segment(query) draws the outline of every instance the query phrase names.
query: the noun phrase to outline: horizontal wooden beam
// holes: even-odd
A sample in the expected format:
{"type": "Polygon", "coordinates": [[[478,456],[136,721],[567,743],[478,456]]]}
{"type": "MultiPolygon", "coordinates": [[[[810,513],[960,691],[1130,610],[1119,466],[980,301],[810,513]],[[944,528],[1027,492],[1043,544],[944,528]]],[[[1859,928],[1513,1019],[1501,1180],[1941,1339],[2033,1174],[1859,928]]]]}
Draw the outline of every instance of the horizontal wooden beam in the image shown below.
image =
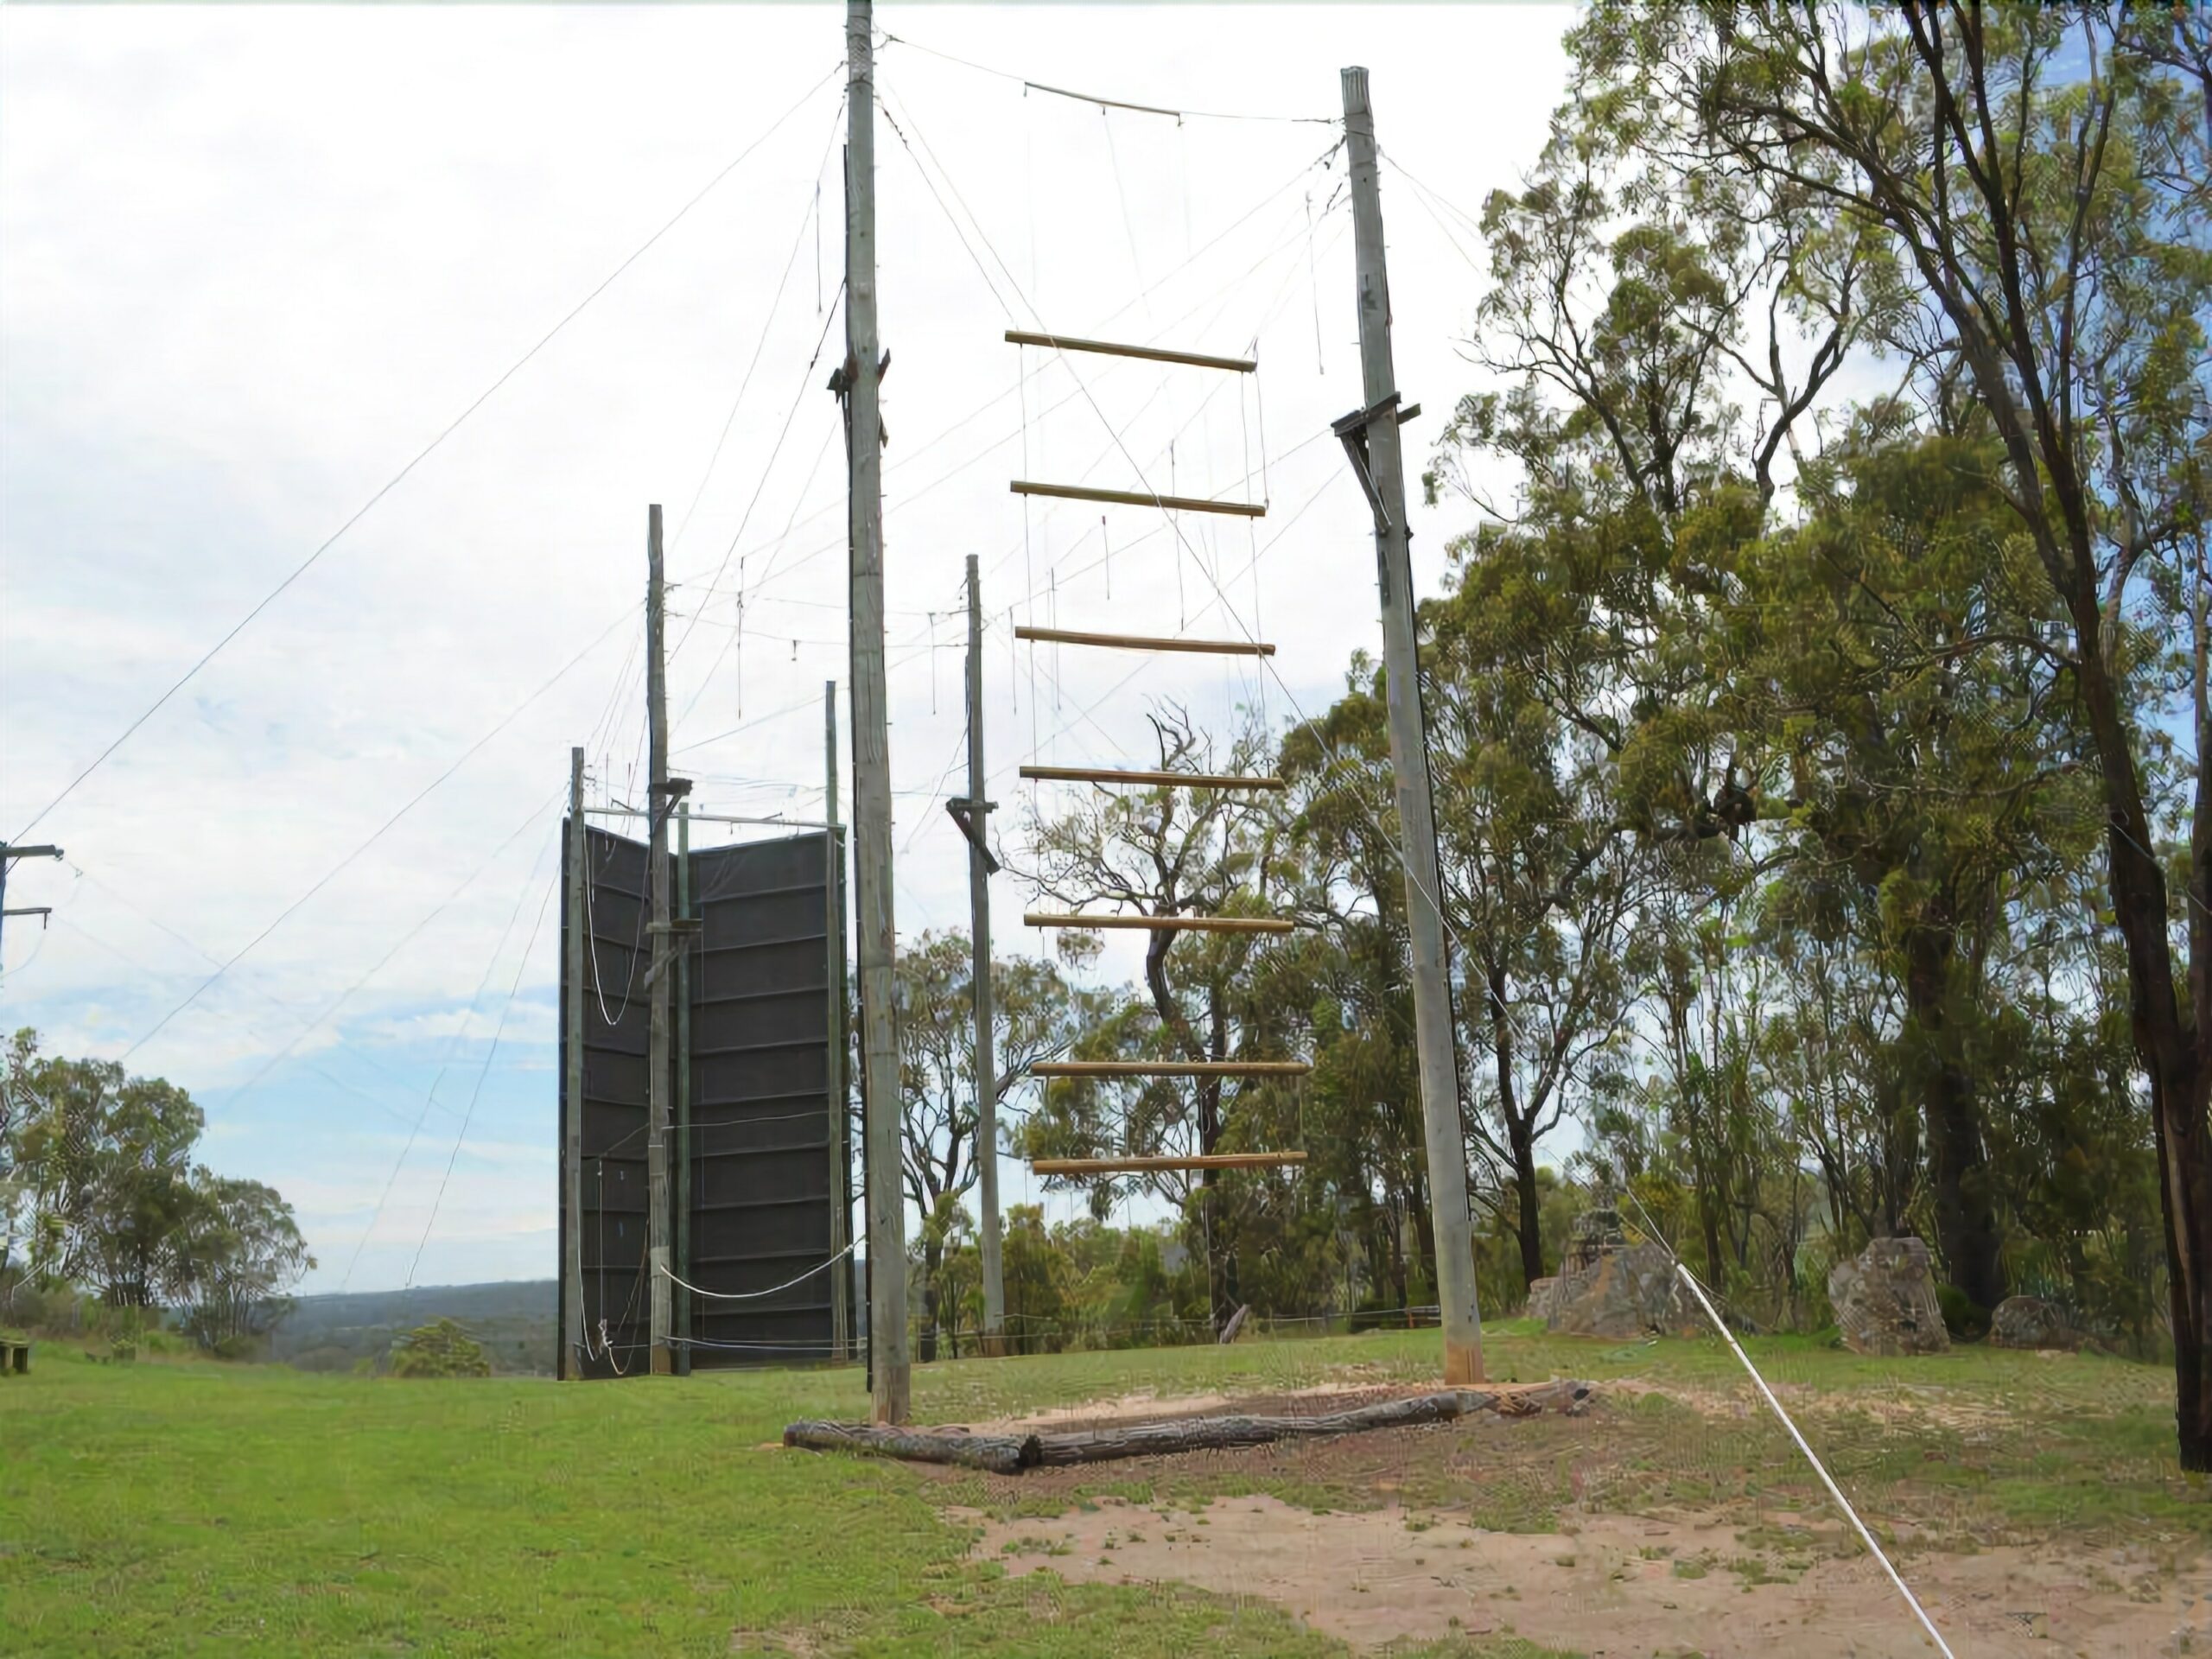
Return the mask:
{"type": "Polygon", "coordinates": [[[1205,916],[1087,915],[1029,912],[1023,917],[1026,925],[1035,927],[1084,930],[1133,929],[1157,931],[1205,931],[1231,933],[1286,933],[1294,930],[1295,923],[1288,918],[1205,916]]]}
{"type": "Polygon", "coordinates": [[[1040,1077],[1095,1078],[1163,1077],[1246,1077],[1302,1076],[1313,1070],[1308,1063],[1295,1061],[1056,1061],[1032,1063],[1029,1074],[1040,1077]]]}
{"type": "Polygon", "coordinates": [[[1010,482],[1011,492],[1020,494],[1158,508],[1165,510],[1213,512],[1256,518],[1266,516],[1267,507],[1263,503],[1249,503],[1107,489],[1085,486],[1054,484],[1017,480],[1010,482]]]}
{"type": "Polygon", "coordinates": [[[1281,778],[1259,775],[1198,773],[1177,771],[1137,771],[1119,769],[1046,766],[1024,765],[1020,769],[1020,778],[1033,780],[1226,789],[1281,790],[1287,786],[1281,778]]]}
{"type": "Polygon", "coordinates": [[[1277,649],[1272,643],[1199,639],[1079,632],[1018,625],[1014,632],[1018,640],[1169,652],[1273,656],[1277,649]]]}
{"type": "Polygon", "coordinates": [[[1298,1152],[1261,1152],[1200,1155],[1082,1159],[1037,1159],[1030,1162],[1031,1172],[1041,1175],[1083,1175],[1287,1166],[1305,1163],[1307,1154],[1298,1152]]]}
{"type": "Polygon", "coordinates": [[[1117,343],[1010,329],[1005,334],[1006,340],[1018,345],[1094,353],[1249,373],[1256,372],[1256,359],[1217,356],[1144,346],[1117,343]]]}

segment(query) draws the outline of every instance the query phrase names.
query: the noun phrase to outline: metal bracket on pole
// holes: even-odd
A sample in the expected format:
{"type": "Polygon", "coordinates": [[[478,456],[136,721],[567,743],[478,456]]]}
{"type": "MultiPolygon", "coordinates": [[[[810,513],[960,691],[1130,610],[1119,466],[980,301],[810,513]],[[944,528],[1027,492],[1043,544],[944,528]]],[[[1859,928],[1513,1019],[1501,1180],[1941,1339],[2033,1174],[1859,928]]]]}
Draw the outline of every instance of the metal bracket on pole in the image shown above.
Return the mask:
{"type": "Polygon", "coordinates": [[[996,809],[997,804],[985,801],[979,804],[966,798],[954,798],[945,801],[944,809],[959,827],[963,836],[982,856],[988,873],[995,876],[1002,868],[986,843],[979,815],[996,809]]]}
{"type": "MultiPolygon", "coordinates": [[[[1374,404],[1332,422],[1332,429],[1342,442],[1380,529],[1388,531],[1389,520],[1370,468],[1368,455],[1367,429],[1375,418],[1397,407],[1401,395],[1395,391],[1374,404]]],[[[1416,403],[1397,411],[1395,418],[1400,427],[1419,416],[1421,406],[1416,403]]]]}
{"type": "Polygon", "coordinates": [[[36,915],[43,918],[52,915],[52,906],[27,906],[0,909],[0,916],[10,917],[36,915]]]}

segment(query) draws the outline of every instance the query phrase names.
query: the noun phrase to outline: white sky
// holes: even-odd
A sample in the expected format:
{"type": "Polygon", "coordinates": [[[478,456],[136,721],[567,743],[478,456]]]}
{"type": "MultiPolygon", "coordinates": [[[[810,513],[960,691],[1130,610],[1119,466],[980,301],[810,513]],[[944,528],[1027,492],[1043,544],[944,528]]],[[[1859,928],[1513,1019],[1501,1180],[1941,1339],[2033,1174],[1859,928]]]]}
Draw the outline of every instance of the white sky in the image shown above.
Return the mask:
{"type": "MultiPolygon", "coordinates": [[[[0,833],[13,836],[156,697],[688,200],[796,104],[798,110],[34,830],[73,865],[18,864],[8,901],[56,906],[52,931],[18,918],[0,949],[0,1024],[37,1026],[53,1052],[120,1057],[235,953],[247,954],[128,1060],[189,1087],[209,1114],[208,1160],[275,1183],[298,1205],[327,1290],[552,1274],[556,1143],[554,831],[570,743],[588,740],[598,787],[636,799],[644,709],[636,671],[645,503],[664,503],[671,541],[676,761],[707,810],[820,815],[823,682],[845,679],[842,465],[827,373],[840,355],[842,8],[0,9],[0,833]],[[273,931],[264,931],[512,713],[507,724],[273,931]]],[[[1019,830],[1021,761],[1128,763],[1142,758],[1147,699],[1173,696],[1216,733],[1257,702],[1271,723],[1326,706],[1356,649],[1379,650],[1370,517],[1326,423],[1360,402],[1344,168],[1325,124],[1162,118],[1023,91],[1021,78],[1139,103],[1333,117],[1342,64],[1369,66],[1385,155],[1467,214],[1532,162],[1561,86],[1563,9],[884,7],[878,88],[937,187],[877,118],[891,700],[900,935],[967,925],[963,843],[938,803],[961,788],[963,556],[982,556],[989,750],[1002,836],[1019,830]],[[1025,654],[1007,624],[1008,620],[1274,639],[1281,684],[1207,660],[1025,654]],[[1185,518],[1184,551],[1150,511],[1021,507],[1013,476],[1169,488],[1181,492],[1267,498],[1265,519],[1185,518]],[[1096,358],[1027,364],[1001,334],[1049,328],[1260,357],[1258,381],[1096,358]]],[[[1385,167],[1399,383],[1425,409],[1408,465],[1477,375],[1456,349],[1480,292],[1478,238],[1385,167]]],[[[1416,584],[1433,593],[1461,509],[1415,512],[1416,584]]],[[[1026,894],[1001,880],[1001,950],[1037,948],[1012,922],[1026,894]]],[[[1007,1201],[1035,1196],[1010,1162],[1007,1201]]]]}

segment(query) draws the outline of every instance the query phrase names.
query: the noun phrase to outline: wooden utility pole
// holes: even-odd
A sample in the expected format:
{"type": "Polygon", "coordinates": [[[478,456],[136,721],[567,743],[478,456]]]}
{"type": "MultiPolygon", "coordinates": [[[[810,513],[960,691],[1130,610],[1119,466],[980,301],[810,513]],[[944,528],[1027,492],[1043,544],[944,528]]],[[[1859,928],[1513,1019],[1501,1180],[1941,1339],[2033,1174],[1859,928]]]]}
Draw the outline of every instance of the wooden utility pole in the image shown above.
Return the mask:
{"type": "Polygon", "coordinates": [[[1417,1047],[1446,1382],[1461,1385],[1484,1380],[1464,1143],[1432,796],[1419,684],[1400,424],[1404,416],[1395,375],[1376,141],[1366,69],[1349,67],[1341,74],[1354,229],[1363,407],[1335,424],[1372,507],[1376,527],[1389,739],[1395,779],[1410,944],[1417,1047]]]}
{"type": "MultiPolygon", "coordinates": [[[[824,720],[825,792],[825,949],[828,1037],[825,1091],[828,1108],[831,1204],[830,1245],[833,1257],[843,1255],[848,1243],[851,1208],[849,1116],[845,1065],[846,1027],[842,887],[843,841],[838,821],[839,800],[836,682],[825,682],[824,720]]],[[[842,1363],[850,1357],[852,1263],[842,1261],[830,1274],[831,1359],[842,1363]]]]}
{"type": "Polygon", "coordinates": [[[885,657],[881,473],[874,178],[871,0],[848,0],[849,115],[846,314],[849,352],[842,371],[849,443],[855,868],[862,1050],[863,1134],[867,1173],[871,1385],[874,1421],[894,1425],[908,1420],[911,1395],[899,1102],[899,1069],[893,1014],[895,932],[893,918],[892,826],[885,657]]]}
{"type": "Polygon", "coordinates": [[[980,1247],[986,1356],[1004,1353],[1004,1300],[998,1182],[997,1090],[993,1035],[995,1013],[991,968],[991,937],[988,880],[995,865],[986,848],[987,814],[985,752],[983,741],[982,619],[978,557],[967,555],[969,636],[966,669],[969,785],[963,827],[969,841],[975,1082],[978,1117],[975,1154],[978,1162],[982,1223],[980,1247]]]}
{"type": "Polygon", "coordinates": [[[648,1243],[650,1270],[650,1352],[652,1374],[664,1375],[671,1370],[671,1203],[668,1150],[671,1115],[671,889],[667,824],[674,802],[668,778],[668,742],[664,652],[662,509],[657,503],[649,507],[646,636],[649,744],[648,796],[650,924],[648,1086],[648,1243]]]}
{"type": "Polygon", "coordinates": [[[582,1177],[586,977],[588,917],[586,887],[588,841],[584,806],[584,749],[572,747],[567,841],[566,944],[562,1168],[568,1247],[563,1264],[562,1328],[557,1352],[559,1377],[574,1381],[582,1375],[578,1337],[586,1329],[582,1262],[582,1177]]]}
{"type": "MultiPolygon", "coordinates": [[[[677,1281],[690,1280],[692,1192],[690,1168],[691,1045],[690,933],[683,928],[693,914],[690,875],[690,820],[688,798],[677,799],[677,842],[675,873],[677,931],[671,936],[675,1009],[674,1091],[675,1096],[674,1271],[677,1281]]],[[[677,1375],[690,1376],[692,1367],[693,1321],[690,1294],[682,1282],[674,1285],[673,1330],[682,1342],[674,1357],[677,1375]]]]}

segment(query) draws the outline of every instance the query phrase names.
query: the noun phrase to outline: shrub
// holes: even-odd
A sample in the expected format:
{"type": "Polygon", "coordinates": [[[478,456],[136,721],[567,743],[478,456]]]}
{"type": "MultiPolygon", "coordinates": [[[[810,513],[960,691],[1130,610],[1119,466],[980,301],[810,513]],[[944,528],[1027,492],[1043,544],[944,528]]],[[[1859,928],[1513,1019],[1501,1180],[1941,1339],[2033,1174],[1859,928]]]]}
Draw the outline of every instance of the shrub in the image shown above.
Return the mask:
{"type": "Polygon", "coordinates": [[[481,1346],[452,1319],[442,1319],[408,1332],[395,1347],[391,1370],[395,1376],[437,1378],[491,1376],[493,1368],[481,1346]]]}
{"type": "Polygon", "coordinates": [[[1954,1341],[1978,1341],[1987,1336],[1992,1319],[1991,1312],[1973,1301],[1963,1290],[1951,1284],[1937,1287],[1937,1296],[1946,1329],[1954,1341]]]}

